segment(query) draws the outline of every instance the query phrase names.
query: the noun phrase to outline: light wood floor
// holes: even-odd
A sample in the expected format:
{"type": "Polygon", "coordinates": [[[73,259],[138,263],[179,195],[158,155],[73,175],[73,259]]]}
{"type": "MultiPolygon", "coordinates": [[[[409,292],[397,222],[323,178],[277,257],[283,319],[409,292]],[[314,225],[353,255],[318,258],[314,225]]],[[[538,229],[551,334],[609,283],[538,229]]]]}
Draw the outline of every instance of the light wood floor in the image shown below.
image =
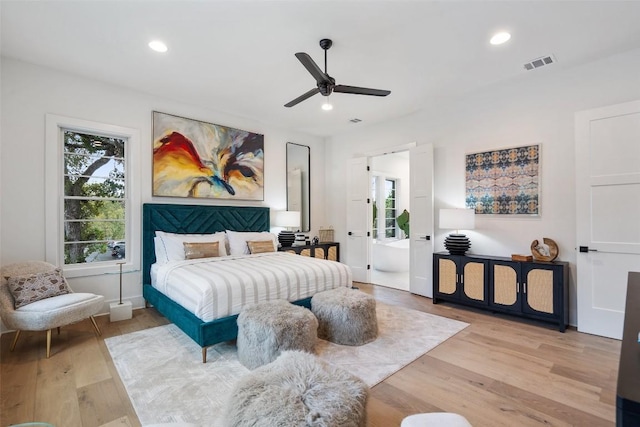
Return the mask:
{"type": "MultiPolygon", "coordinates": [[[[373,388],[368,403],[368,425],[378,427],[398,426],[405,416],[416,413],[441,411],[461,413],[475,426],[611,426],[615,424],[615,393],[620,345],[619,341],[579,333],[572,329],[562,334],[550,326],[444,304],[433,305],[431,300],[384,287],[359,284],[360,289],[373,294],[379,301],[469,322],[469,327],[373,388]]],[[[135,310],[132,320],[110,323],[107,315],[97,318],[103,337],[96,337],[88,320],[62,329],[60,336],[53,334],[51,359],[45,359],[45,333],[23,333],[14,352],[8,351],[14,334],[4,334],[0,341],[1,426],[30,421],[47,421],[58,427],[136,426],[140,425],[104,343],[104,338],[164,324],[168,321],[152,309],[135,310]]]]}

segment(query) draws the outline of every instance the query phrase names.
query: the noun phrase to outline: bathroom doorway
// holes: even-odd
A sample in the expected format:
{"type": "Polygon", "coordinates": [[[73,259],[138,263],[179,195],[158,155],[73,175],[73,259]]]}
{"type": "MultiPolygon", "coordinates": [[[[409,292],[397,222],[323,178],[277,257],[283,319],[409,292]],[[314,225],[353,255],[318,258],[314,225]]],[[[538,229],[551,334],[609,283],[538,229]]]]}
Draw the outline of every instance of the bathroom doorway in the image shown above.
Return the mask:
{"type": "Polygon", "coordinates": [[[410,170],[409,151],[401,151],[371,157],[371,179],[370,188],[372,200],[372,205],[371,262],[371,283],[397,289],[409,291],[410,285],[410,229],[409,215],[410,193],[410,170]]]}

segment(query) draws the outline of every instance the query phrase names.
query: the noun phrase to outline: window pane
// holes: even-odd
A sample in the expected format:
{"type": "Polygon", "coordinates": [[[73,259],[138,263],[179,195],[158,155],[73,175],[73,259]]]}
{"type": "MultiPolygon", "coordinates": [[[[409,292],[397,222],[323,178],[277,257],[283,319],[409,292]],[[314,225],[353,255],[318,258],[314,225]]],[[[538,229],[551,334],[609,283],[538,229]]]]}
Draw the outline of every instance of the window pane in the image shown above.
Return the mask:
{"type": "Polygon", "coordinates": [[[125,201],[77,199],[65,199],[64,204],[65,220],[118,220],[125,221],[125,201]]]}
{"type": "Polygon", "coordinates": [[[106,243],[71,243],[64,245],[65,265],[72,264],[76,264],[89,262],[110,261],[119,257],[114,255],[112,249],[108,247],[106,243]]]}
{"type": "Polygon", "coordinates": [[[395,229],[386,229],[386,233],[385,234],[387,238],[390,238],[395,237],[395,229]]]}
{"type": "Polygon", "coordinates": [[[395,219],[386,219],[385,222],[385,227],[388,228],[395,228],[395,223],[396,223],[395,219]]]}

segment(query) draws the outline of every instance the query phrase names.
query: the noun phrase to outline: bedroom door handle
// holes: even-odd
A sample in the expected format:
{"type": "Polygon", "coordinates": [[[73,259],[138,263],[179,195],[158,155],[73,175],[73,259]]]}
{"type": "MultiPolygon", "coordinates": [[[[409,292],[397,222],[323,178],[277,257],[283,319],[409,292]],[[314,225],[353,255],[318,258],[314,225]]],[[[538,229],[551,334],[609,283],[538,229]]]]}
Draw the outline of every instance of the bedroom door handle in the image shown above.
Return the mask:
{"type": "Polygon", "coordinates": [[[350,236],[353,234],[350,230],[348,233],[349,237],[350,236]]]}

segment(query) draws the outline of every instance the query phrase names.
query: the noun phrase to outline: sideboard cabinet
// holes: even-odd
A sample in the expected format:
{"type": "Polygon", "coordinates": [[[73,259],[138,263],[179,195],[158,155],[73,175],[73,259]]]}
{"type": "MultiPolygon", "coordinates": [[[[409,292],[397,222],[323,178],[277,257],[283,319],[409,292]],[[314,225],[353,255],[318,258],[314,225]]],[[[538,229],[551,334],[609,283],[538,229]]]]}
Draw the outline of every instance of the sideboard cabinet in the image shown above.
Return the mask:
{"type": "Polygon", "coordinates": [[[557,324],[560,331],[564,333],[568,319],[568,262],[518,262],[507,258],[472,255],[450,255],[446,253],[435,253],[434,258],[434,283],[433,302],[448,301],[487,309],[496,312],[506,313],[557,324]],[[456,274],[452,273],[455,264],[456,274]],[[465,266],[475,266],[470,269],[465,266]],[[480,269],[484,274],[480,276],[480,269]]]}

